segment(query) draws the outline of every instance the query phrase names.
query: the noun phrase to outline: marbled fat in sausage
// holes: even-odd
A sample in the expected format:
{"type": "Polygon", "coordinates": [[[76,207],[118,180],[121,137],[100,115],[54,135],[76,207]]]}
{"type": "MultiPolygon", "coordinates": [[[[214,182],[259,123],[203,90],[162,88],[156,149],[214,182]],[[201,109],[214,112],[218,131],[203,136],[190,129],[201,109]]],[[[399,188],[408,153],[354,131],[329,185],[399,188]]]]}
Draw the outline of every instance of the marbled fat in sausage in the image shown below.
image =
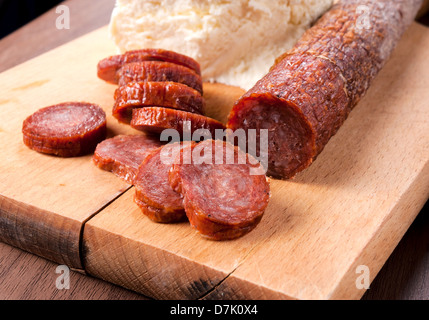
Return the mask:
{"type": "Polygon", "coordinates": [[[203,83],[201,75],[199,75],[191,69],[183,66],[168,62],[156,61],[145,61],[141,62],[130,63],[123,66],[119,72],[119,81],[118,85],[121,86],[125,85],[131,82],[174,82],[183,84],[188,86],[203,94],[203,83]]]}

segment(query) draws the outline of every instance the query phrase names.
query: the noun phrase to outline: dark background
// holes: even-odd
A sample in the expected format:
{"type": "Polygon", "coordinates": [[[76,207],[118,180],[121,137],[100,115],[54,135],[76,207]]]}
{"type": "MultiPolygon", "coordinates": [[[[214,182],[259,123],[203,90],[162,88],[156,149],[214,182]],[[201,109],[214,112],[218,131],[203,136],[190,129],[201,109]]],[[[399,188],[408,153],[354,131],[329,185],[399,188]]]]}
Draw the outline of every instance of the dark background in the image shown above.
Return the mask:
{"type": "Polygon", "coordinates": [[[37,17],[50,9],[55,6],[62,2],[62,0],[0,0],[0,39],[4,37],[37,17]]]}

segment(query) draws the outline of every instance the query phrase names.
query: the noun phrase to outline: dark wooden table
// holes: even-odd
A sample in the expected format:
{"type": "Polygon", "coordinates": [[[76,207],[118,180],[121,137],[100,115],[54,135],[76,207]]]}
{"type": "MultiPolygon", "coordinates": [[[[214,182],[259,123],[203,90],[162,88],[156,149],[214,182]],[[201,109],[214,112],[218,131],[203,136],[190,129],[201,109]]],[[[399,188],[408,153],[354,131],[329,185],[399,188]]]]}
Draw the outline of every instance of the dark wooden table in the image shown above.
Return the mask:
{"type": "MultiPolygon", "coordinates": [[[[56,273],[57,264],[5,244],[0,243],[0,299],[146,299],[146,297],[97,279],[72,271],[70,275],[70,290],[59,290],[56,286],[56,279],[60,275],[56,273]]],[[[71,9],[70,29],[56,30],[55,23],[58,14],[53,9],[0,41],[0,72],[39,55],[88,32],[107,24],[114,5],[114,0],[68,0],[63,3],[71,9]]],[[[426,205],[375,279],[362,299],[378,300],[385,299],[420,300],[429,300],[429,209],[429,204],[426,205]]],[[[429,25],[429,14],[419,21],[429,25]]]]}

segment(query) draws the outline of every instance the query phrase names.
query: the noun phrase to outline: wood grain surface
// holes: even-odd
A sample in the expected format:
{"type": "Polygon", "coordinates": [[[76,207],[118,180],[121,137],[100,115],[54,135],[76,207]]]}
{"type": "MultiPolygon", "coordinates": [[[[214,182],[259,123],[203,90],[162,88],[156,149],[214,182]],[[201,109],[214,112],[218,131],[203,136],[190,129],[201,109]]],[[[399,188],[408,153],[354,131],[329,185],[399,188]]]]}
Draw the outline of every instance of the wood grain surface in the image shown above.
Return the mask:
{"type": "MultiPolygon", "coordinates": [[[[52,48],[64,43],[77,36],[85,33],[107,23],[114,1],[89,1],[74,0],[64,2],[70,6],[74,23],[70,31],[57,32],[52,23],[56,16],[54,10],[12,35],[0,41],[0,68],[4,70],[52,48]],[[39,33],[33,32],[39,29],[39,33]]],[[[428,220],[422,212],[372,284],[371,288],[363,298],[370,299],[396,298],[401,299],[429,299],[429,286],[427,272],[429,268],[428,255],[428,220]]],[[[40,298],[69,299],[74,297],[68,294],[64,295],[56,294],[52,287],[52,280],[44,281],[43,278],[52,279],[52,263],[1,243],[0,248],[0,285],[2,298],[36,299],[40,298]]],[[[83,299],[87,298],[106,299],[119,297],[124,298],[131,298],[141,297],[130,292],[90,277],[86,277],[73,273],[80,279],[73,288],[73,292],[83,299]]]]}

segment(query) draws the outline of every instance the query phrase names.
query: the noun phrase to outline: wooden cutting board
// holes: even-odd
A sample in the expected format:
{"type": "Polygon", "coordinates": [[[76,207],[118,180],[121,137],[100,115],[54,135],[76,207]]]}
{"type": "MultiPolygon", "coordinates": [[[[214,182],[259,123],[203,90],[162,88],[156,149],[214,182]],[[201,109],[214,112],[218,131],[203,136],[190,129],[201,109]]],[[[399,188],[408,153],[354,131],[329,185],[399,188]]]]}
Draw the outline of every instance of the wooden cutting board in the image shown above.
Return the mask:
{"type": "MultiPolygon", "coordinates": [[[[422,207],[429,195],[429,61],[426,56],[429,49],[429,30],[415,23],[404,37],[390,62],[380,74],[369,92],[311,167],[290,181],[271,181],[272,197],[263,219],[256,229],[242,238],[233,241],[215,242],[203,239],[186,223],[167,225],[153,223],[143,216],[132,200],[134,189],[113,175],[96,168],[91,162],[91,156],[63,159],[36,153],[23,145],[21,132],[22,120],[39,108],[64,101],[87,101],[98,103],[110,115],[115,87],[96,78],[96,64],[101,59],[116,52],[107,34],[107,28],[103,28],[0,74],[0,145],[0,240],[54,261],[158,299],[358,299],[365,291],[356,286],[362,265],[368,268],[370,280],[374,278],[422,207]]],[[[209,115],[224,122],[234,101],[244,92],[240,89],[219,84],[204,84],[209,115]]],[[[108,116],[109,135],[138,132],[108,116]]]]}

